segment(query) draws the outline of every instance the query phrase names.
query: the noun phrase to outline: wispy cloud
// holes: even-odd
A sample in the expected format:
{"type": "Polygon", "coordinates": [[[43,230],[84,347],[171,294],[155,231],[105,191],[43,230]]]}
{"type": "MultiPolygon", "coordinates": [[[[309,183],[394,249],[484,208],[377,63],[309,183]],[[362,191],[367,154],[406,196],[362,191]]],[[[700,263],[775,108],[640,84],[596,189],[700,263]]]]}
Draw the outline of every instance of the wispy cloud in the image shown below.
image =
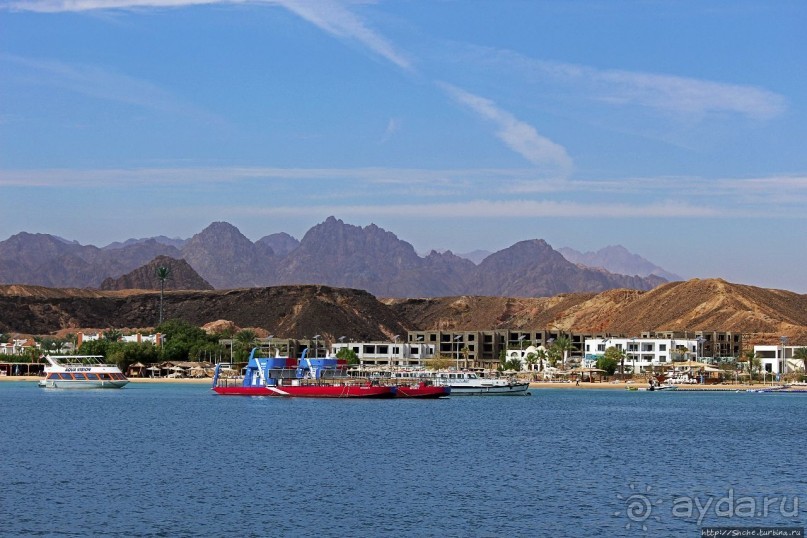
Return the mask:
{"type": "Polygon", "coordinates": [[[461,45],[454,48],[465,52],[454,57],[462,57],[474,64],[482,63],[506,69],[525,80],[535,83],[547,80],[564,85],[591,98],[615,105],[635,105],[666,112],[696,116],[712,113],[725,113],[738,114],[755,119],[766,120],[781,115],[787,108],[787,101],[784,96],[769,90],[748,85],[727,83],[675,75],[614,69],[600,69],[589,66],[535,59],[513,51],[468,45],[461,45]]]}
{"type": "Polygon", "coordinates": [[[597,71],[588,69],[583,72],[602,89],[601,98],[619,104],[635,103],[647,107],[691,114],[705,114],[711,112],[724,112],[741,114],[752,118],[764,120],[779,116],[786,108],[786,100],[781,96],[770,91],[749,86],[722,83],[676,76],[613,70],[609,71],[597,71]]]}
{"type": "Polygon", "coordinates": [[[412,68],[411,60],[388,40],[371,28],[360,18],[341,3],[335,0],[18,0],[8,3],[9,9],[46,13],[91,11],[98,10],[128,10],[152,8],[177,8],[202,5],[223,4],[261,4],[281,6],[333,36],[358,43],[401,68],[407,70],[412,68]]]}
{"type": "MultiPolygon", "coordinates": [[[[472,200],[452,203],[369,205],[343,205],[338,208],[340,213],[370,218],[383,217],[415,217],[447,219],[464,218],[530,219],[539,218],[579,218],[584,215],[588,218],[654,218],[677,217],[712,217],[719,216],[719,210],[706,206],[700,206],[678,201],[664,201],[646,205],[640,209],[621,204],[519,200],[492,201],[488,200],[472,200]]],[[[251,207],[239,206],[237,213],[242,215],[295,216],[299,214],[299,206],[251,207]]],[[[318,215],[327,216],[333,214],[334,208],[331,204],[319,206],[306,206],[306,210],[309,215],[318,215]]]]}
{"type": "Polygon", "coordinates": [[[245,0],[19,0],[8,2],[8,7],[13,10],[30,11],[44,13],[71,12],[77,12],[97,10],[128,9],[164,7],[181,7],[195,5],[203,5],[219,3],[244,3],[245,0]]]}
{"type": "Polygon", "coordinates": [[[14,68],[7,70],[7,75],[25,83],[53,86],[94,98],[131,105],[162,112],[177,113],[215,122],[222,121],[218,117],[182,101],[167,91],[148,81],[108,70],[94,65],[74,64],[58,61],[28,58],[0,53],[0,64],[11,64],[14,68]]]}
{"type": "Polygon", "coordinates": [[[186,167],[67,169],[62,168],[18,170],[0,170],[0,186],[55,187],[90,187],[116,185],[126,185],[141,186],[148,185],[216,183],[225,184],[242,181],[266,182],[307,181],[340,182],[351,181],[366,184],[396,186],[444,186],[449,187],[477,182],[497,185],[517,181],[524,181],[535,175],[535,171],[527,169],[434,169],[361,167],[355,168],[290,168],[233,166],[229,167],[186,167]]]}
{"type": "Polygon", "coordinates": [[[493,101],[466,91],[450,84],[439,82],[439,86],[456,101],[497,126],[496,136],[513,150],[532,163],[538,166],[553,168],[564,176],[572,170],[572,161],[563,147],[538,133],[534,127],[518,119],[510,113],[498,107],[493,101]]]}
{"type": "Polygon", "coordinates": [[[399,67],[409,71],[412,67],[411,60],[384,37],[372,29],[363,21],[341,4],[331,0],[270,0],[282,6],[323,30],[337,37],[355,40],[399,67]]]}
{"type": "Polygon", "coordinates": [[[739,213],[751,217],[806,218],[801,208],[807,201],[807,176],[801,175],[742,178],[724,178],[708,180],[698,177],[653,177],[606,180],[535,179],[536,171],[530,169],[305,168],[242,167],[179,167],[169,168],[53,169],[0,170],[0,187],[53,188],[123,188],[134,192],[188,185],[228,185],[246,183],[251,189],[277,186],[284,189],[304,183],[317,186],[299,191],[315,193],[328,200],[328,207],[338,206],[340,211],[370,211],[356,201],[369,196],[379,201],[377,209],[381,214],[395,210],[383,204],[384,200],[411,199],[418,198],[418,203],[400,205],[402,211],[443,211],[456,215],[465,207],[481,216],[505,213],[500,207],[517,208],[520,203],[524,211],[537,215],[568,211],[564,216],[661,217],[670,215],[735,216],[739,213]],[[457,192],[485,193],[485,201],[463,201],[456,204],[438,201],[457,197],[457,192]],[[566,196],[580,201],[578,205],[563,201],[566,196]],[[668,200],[694,200],[698,202],[672,202],[668,200]],[[355,186],[346,192],[345,185],[355,186]]]}
{"type": "Polygon", "coordinates": [[[381,144],[388,142],[399,130],[401,125],[401,121],[396,118],[389,118],[386,128],[379,142],[381,144]]]}

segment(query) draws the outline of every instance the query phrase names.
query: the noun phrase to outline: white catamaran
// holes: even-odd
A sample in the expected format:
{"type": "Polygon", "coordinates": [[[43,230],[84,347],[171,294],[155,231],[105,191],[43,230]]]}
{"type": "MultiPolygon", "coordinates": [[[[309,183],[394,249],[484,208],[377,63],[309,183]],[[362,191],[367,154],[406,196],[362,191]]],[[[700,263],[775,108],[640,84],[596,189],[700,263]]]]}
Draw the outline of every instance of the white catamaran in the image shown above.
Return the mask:
{"type": "Polygon", "coordinates": [[[87,355],[63,356],[57,355],[44,357],[50,364],[43,369],[47,377],[39,381],[39,386],[45,388],[62,388],[66,389],[81,388],[121,388],[130,382],[116,365],[106,364],[103,356],[87,355]]]}

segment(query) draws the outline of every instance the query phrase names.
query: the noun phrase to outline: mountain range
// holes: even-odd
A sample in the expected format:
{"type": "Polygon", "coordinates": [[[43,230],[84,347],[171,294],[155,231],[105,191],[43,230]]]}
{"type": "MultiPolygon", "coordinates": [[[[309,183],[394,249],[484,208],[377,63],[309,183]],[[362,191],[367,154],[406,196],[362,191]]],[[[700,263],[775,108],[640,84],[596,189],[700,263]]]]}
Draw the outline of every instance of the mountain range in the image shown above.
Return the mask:
{"type": "Polygon", "coordinates": [[[620,274],[571,262],[541,239],[523,241],[487,256],[478,264],[447,251],[419,256],[412,245],[374,224],[363,227],[351,225],[332,217],[308,230],[300,241],[285,233],[275,233],[251,242],[234,225],[216,221],[186,241],[164,236],[115,243],[102,247],[83,245],[48,234],[19,233],[0,243],[0,283],[37,285],[58,288],[88,288],[121,289],[129,287],[156,289],[159,283],[148,275],[156,266],[154,261],[159,255],[186,262],[165,284],[168,290],[212,287],[222,289],[311,284],[361,289],[380,297],[435,297],[461,295],[541,297],[573,292],[598,292],[618,288],[649,290],[667,280],[656,274],[645,276],[620,274]]]}

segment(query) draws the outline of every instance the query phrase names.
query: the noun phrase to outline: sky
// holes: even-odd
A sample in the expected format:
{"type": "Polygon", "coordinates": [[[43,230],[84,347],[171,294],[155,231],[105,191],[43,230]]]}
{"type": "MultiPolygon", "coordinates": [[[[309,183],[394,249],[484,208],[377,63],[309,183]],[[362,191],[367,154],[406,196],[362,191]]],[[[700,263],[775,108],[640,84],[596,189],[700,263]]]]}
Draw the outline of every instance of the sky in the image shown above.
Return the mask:
{"type": "Polygon", "coordinates": [[[283,231],[299,238],[330,215],[359,227],[374,223],[413,245],[416,250],[497,251],[527,239],[545,239],[551,246],[593,251],[616,243],[685,278],[723,278],[731,282],[807,293],[807,31],[807,3],[802,1],[692,0],[534,0],[0,0],[0,241],[20,232],[47,233],[92,245],[160,235],[189,238],[216,220],[230,222],[251,240],[283,231]]]}

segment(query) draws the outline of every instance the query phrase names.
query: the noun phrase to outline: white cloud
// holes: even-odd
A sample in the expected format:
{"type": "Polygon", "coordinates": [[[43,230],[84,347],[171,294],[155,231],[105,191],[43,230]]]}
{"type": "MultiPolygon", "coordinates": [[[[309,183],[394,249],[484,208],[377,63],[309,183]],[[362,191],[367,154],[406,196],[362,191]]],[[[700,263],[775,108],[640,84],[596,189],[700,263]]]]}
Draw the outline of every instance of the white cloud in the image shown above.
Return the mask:
{"type": "Polygon", "coordinates": [[[447,83],[438,83],[454,100],[470,109],[483,118],[497,125],[497,135],[506,145],[532,163],[538,166],[548,166],[555,169],[564,176],[572,170],[572,161],[565,149],[560,145],[539,134],[534,127],[518,119],[510,113],[497,107],[493,101],[473,94],[447,83]]]}
{"type": "Polygon", "coordinates": [[[412,68],[411,62],[407,56],[386,39],[368,26],[362,20],[336,0],[20,0],[9,3],[10,9],[46,13],[91,11],[96,10],[160,8],[176,8],[201,5],[222,4],[264,4],[281,6],[328,33],[339,38],[356,41],[375,53],[403,69],[408,70],[412,68]]]}

